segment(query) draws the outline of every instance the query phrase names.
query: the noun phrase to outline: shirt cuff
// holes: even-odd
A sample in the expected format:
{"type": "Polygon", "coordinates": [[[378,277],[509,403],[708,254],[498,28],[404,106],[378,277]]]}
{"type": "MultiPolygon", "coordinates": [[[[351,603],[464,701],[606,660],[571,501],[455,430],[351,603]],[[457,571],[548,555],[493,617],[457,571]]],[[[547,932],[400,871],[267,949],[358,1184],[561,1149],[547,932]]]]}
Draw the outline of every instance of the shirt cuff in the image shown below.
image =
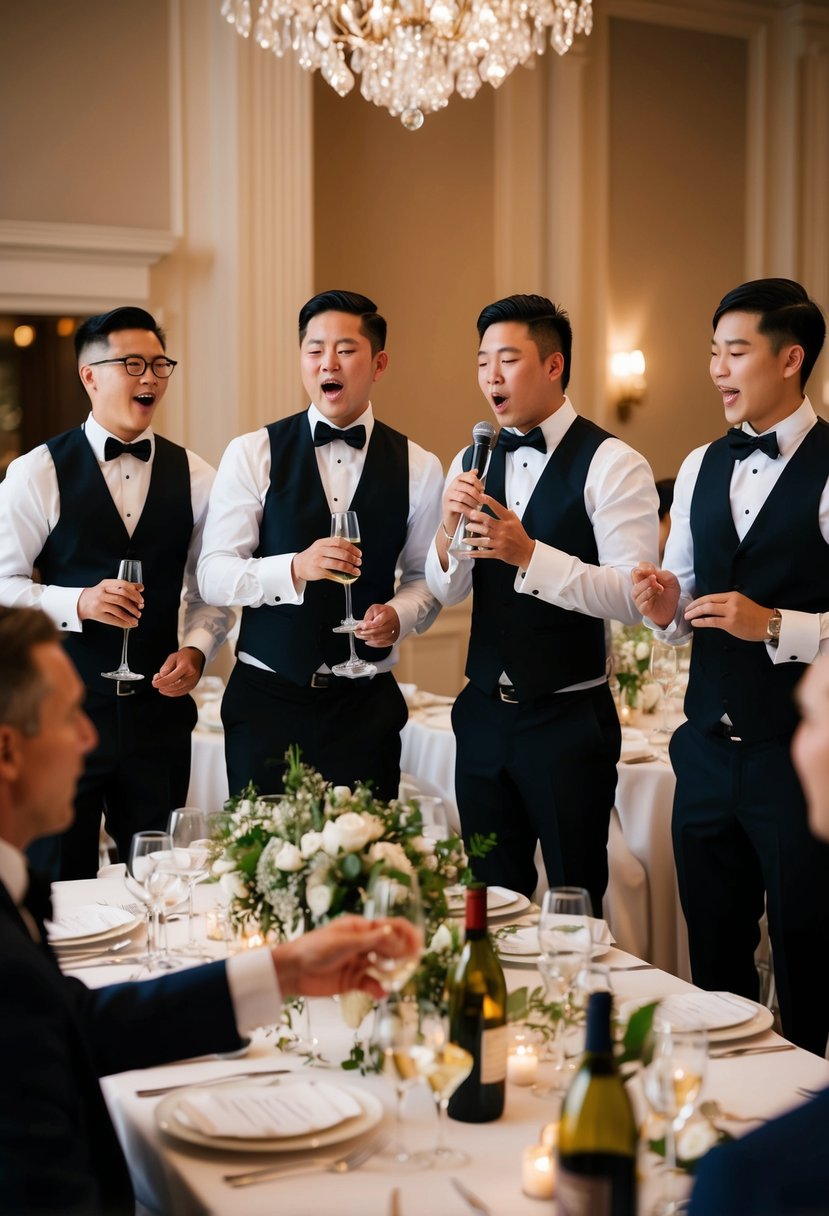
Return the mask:
{"type": "Polygon", "coordinates": [[[195,628],[187,634],[181,644],[180,648],[191,647],[198,649],[205,656],[205,668],[214,656],[214,652],[218,649],[215,638],[211,635],[209,631],[202,628],[195,628]]]}
{"type": "Polygon", "coordinates": [[[301,579],[298,591],[295,586],[291,571],[292,562],[296,554],[291,553],[272,556],[261,559],[256,572],[262,589],[265,603],[271,605],[287,604],[300,606],[303,602],[306,583],[301,579]]]}
{"type": "Polygon", "coordinates": [[[238,1032],[241,1036],[249,1034],[259,1027],[273,1025],[279,1022],[282,1009],[281,993],[270,949],[263,948],[247,951],[243,951],[229,958],[226,965],[226,976],[238,1032]]]}
{"type": "Polygon", "coordinates": [[[820,647],[820,615],[792,610],[781,610],[781,626],[778,644],[776,647],[766,644],[769,655],[775,665],[791,662],[811,663],[817,658],[820,647]]]}
{"type": "Polygon", "coordinates": [[[51,585],[45,588],[39,605],[52,619],[58,629],[62,631],[73,632],[82,632],[83,623],[78,614],[78,602],[85,588],[69,588],[55,585],[51,585]]]}
{"type": "Polygon", "coordinates": [[[518,569],[514,583],[514,590],[520,594],[531,594],[554,603],[563,583],[567,581],[573,557],[542,542],[536,541],[531,559],[525,571],[518,569]]]}

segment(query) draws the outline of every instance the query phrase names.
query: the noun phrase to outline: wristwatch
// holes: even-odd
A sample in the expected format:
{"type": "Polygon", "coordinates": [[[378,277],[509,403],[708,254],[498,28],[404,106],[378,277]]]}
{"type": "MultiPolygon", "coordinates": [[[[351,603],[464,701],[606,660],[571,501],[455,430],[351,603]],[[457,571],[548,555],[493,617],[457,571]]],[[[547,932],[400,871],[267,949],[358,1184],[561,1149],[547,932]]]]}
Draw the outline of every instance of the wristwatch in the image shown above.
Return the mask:
{"type": "Polygon", "coordinates": [[[775,647],[779,644],[780,635],[782,623],[782,617],[781,613],[778,609],[774,609],[769,619],[767,626],[766,635],[764,641],[769,644],[775,647]]]}

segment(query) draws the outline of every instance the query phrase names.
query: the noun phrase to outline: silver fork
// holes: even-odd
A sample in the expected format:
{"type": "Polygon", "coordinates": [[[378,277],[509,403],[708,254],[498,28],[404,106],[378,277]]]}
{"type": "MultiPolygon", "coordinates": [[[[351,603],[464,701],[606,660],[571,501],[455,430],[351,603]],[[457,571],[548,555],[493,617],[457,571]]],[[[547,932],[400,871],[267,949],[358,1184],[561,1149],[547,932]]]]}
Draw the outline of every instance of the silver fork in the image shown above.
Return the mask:
{"type": "Polygon", "coordinates": [[[490,1210],[479,1197],[469,1190],[459,1179],[452,1177],[451,1181],[456,1190],[474,1212],[478,1213],[478,1216],[491,1216],[490,1210]]]}
{"type": "Polygon", "coordinates": [[[287,1177],[291,1177],[319,1171],[341,1174],[346,1174],[358,1168],[383,1148],[388,1141],[388,1135],[382,1135],[338,1158],[316,1158],[302,1163],[277,1165],[247,1172],[224,1175],[223,1180],[233,1187],[238,1188],[287,1177]]]}

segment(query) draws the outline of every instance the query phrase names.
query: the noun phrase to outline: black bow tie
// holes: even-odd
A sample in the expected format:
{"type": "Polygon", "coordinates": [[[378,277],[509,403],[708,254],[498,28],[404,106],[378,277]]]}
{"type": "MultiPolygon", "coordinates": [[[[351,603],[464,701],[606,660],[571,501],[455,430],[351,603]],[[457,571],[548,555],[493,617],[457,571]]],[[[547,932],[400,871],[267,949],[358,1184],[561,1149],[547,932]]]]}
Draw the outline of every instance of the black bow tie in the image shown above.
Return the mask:
{"type": "Polygon", "coordinates": [[[345,430],[339,430],[322,421],[318,421],[315,426],[313,438],[314,447],[323,446],[337,439],[342,440],[352,447],[361,450],[366,444],[366,428],[362,423],[345,430]]]}
{"type": "Polygon", "coordinates": [[[737,461],[741,461],[757,450],[762,451],[772,459],[776,459],[780,454],[776,431],[763,435],[751,435],[739,428],[730,428],[727,433],[727,439],[732,454],[737,461]]]}
{"type": "Polygon", "coordinates": [[[506,452],[513,452],[523,447],[531,447],[543,454],[547,452],[547,445],[541,428],[537,426],[525,434],[519,434],[503,429],[499,432],[498,442],[506,452]]]}
{"type": "Polygon", "coordinates": [[[28,887],[21,904],[29,913],[34,921],[43,940],[46,940],[45,920],[52,918],[51,881],[45,874],[30,868],[28,887]]]}
{"type": "Polygon", "coordinates": [[[123,443],[114,437],[106,437],[104,455],[105,461],[109,461],[127,453],[144,462],[148,462],[151,456],[152,448],[150,439],[144,439],[134,443],[123,443]]]}

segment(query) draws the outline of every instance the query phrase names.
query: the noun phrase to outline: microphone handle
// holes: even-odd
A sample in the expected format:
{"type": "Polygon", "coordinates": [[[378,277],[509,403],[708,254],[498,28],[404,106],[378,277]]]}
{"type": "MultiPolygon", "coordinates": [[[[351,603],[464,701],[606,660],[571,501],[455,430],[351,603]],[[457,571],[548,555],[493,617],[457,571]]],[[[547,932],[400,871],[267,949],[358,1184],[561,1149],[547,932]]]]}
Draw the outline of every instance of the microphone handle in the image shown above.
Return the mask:
{"type": "MultiPolygon", "coordinates": [[[[451,542],[448,547],[449,553],[466,553],[475,552],[476,546],[469,542],[466,537],[467,519],[461,514],[451,542]]],[[[485,480],[491,449],[489,443],[474,443],[470,469],[475,472],[481,481],[485,480]]]]}

